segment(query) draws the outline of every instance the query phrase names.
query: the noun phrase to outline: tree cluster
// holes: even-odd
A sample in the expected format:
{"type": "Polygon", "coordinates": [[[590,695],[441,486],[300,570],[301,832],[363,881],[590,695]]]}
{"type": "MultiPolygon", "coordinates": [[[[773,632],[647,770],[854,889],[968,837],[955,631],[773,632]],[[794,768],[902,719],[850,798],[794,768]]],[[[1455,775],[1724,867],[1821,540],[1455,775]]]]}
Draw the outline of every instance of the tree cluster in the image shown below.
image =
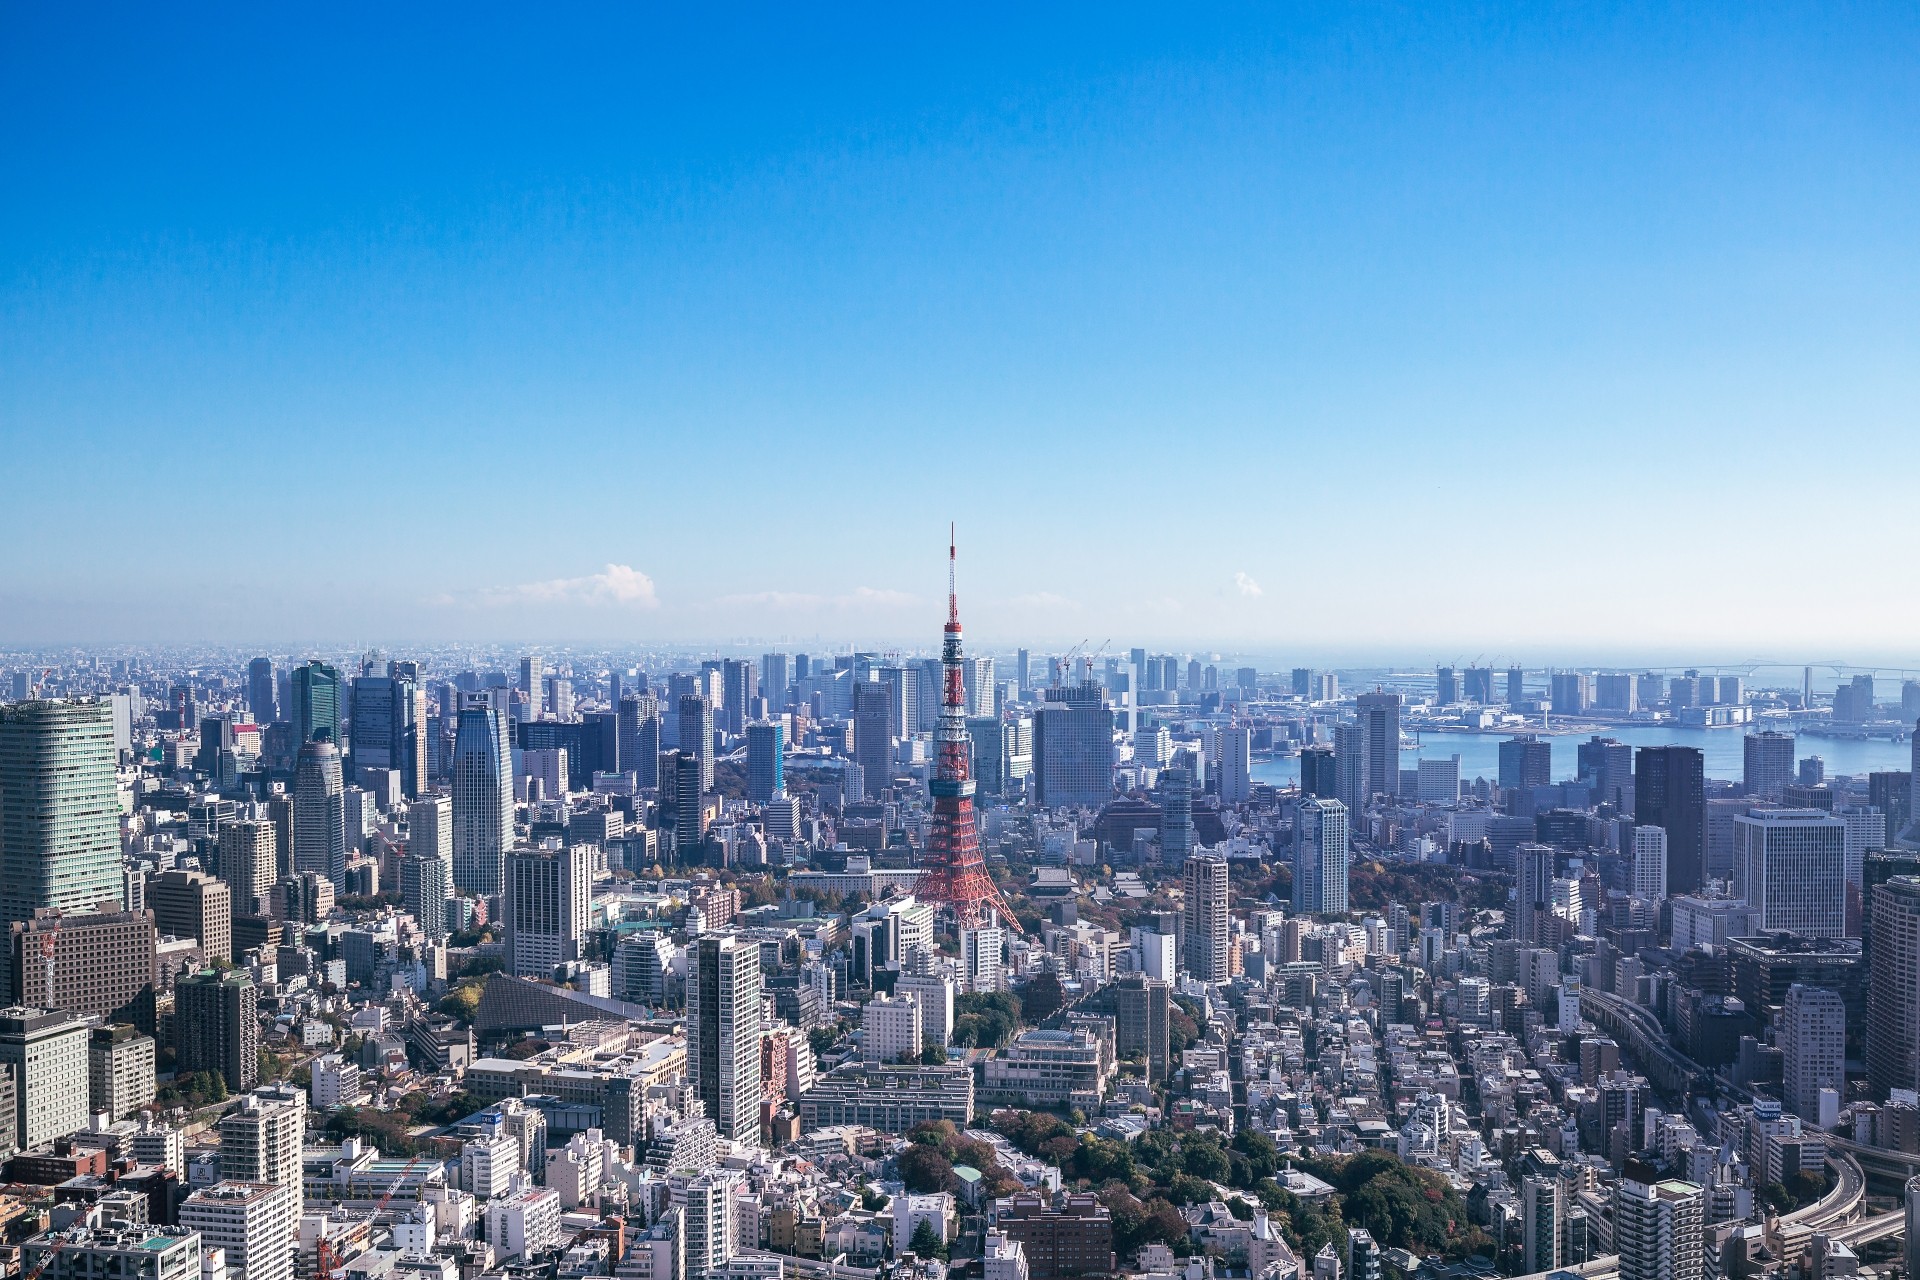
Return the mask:
{"type": "Polygon", "coordinates": [[[961,1185],[953,1170],[956,1165],[968,1166],[980,1173],[984,1190],[988,1196],[999,1197],[1014,1194],[1021,1186],[999,1163],[995,1148],[986,1142],[966,1137],[950,1121],[922,1123],[909,1132],[909,1144],[895,1159],[902,1180],[909,1191],[920,1195],[943,1191],[957,1192],[961,1185]]]}

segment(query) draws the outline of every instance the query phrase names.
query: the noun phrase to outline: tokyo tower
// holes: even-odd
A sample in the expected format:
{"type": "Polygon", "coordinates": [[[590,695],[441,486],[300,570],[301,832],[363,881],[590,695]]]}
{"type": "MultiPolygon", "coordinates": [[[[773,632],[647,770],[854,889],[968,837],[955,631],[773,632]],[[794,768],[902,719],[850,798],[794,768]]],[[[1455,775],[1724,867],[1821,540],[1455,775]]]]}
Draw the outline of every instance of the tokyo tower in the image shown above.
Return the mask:
{"type": "Polygon", "coordinates": [[[927,849],[913,892],[919,900],[948,907],[960,927],[977,927],[987,922],[988,907],[997,911],[1004,926],[1018,932],[1019,923],[988,874],[981,856],[972,799],[976,785],[970,777],[971,743],[966,729],[962,664],[962,633],[954,584],[955,546],[950,532],[949,563],[949,617],[945,626],[942,653],[944,690],[936,737],[937,759],[930,787],[933,809],[927,849]]]}

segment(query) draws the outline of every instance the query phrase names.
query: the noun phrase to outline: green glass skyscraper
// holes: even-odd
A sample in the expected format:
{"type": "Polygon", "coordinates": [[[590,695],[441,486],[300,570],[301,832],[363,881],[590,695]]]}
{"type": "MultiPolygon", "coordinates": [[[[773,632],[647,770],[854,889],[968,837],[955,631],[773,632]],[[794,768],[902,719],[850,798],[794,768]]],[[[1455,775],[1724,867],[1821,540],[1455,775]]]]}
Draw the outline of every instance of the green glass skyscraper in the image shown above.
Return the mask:
{"type": "Polygon", "coordinates": [[[342,681],[338,670],[316,658],[292,670],[290,686],[291,704],[286,710],[288,719],[295,727],[298,743],[312,742],[318,732],[325,730],[330,741],[345,749],[341,734],[342,681]]]}
{"type": "Polygon", "coordinates": [[[65,702],[35,701],[0,707],[0,926],[27,920],[42,906],[74,911],[108,901],[117,909],[124,896],[112,708],[109,702],[65,702]]]}

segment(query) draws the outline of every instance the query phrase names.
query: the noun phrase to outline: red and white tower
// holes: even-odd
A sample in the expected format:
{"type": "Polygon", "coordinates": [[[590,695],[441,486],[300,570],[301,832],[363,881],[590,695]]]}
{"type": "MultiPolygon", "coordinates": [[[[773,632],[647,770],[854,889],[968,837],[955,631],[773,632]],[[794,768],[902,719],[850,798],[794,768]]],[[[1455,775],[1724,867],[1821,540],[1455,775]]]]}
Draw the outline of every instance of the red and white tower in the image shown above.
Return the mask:
{"type": "Polygon", "coordinates": [[[987,922],[988,908],[998,911],[1002,925],[1017,932],[1020,925],[987,872],[980,851],[973,801],[975,785],[970,775],[971,746],[965,723],[964,680],[962,669],[962,632],[954,584],[955,546],[950,532],[949,565],[949,617],[945,626],[942,655],[944,681],[943,700],[936,733],[937,760],[930,786],[933,810],[928,845],[913,892],[918,899],[948,907],[960,927],[976,927],[987,922]]]}

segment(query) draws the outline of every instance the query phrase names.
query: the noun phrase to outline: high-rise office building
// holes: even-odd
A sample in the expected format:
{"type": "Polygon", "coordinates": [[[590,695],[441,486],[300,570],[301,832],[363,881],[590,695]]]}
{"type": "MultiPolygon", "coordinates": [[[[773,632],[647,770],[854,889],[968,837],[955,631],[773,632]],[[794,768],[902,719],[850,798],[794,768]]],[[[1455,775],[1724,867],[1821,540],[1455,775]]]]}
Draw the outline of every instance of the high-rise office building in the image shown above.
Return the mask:
{"type": "Polygon", "coordinates": [[[1811,937],[1833,938],[1846,936],[1846,822],[1820,809],[1765,809],[1734,817],[1734,893],[1757,911],[1759,929],[1765,932],[1788,931],[1811,937]]]}
{"type": "Polygon", "coordinates": [[[255,723],[263,726],[273,722],[278,718],[275,694],[275,675],[271,658],[259,657],[250,661],[248,673],[248,707],[255,723]]]}
{"type": "Polygon", "coordinates": [[[852,686],[853,761],[860,766],[864,777],[864,794],[855,797],[849,788],[849,799],[862,799],[876,796],[890,784],[893,748],[890,724],[890,702],[887,689],[878,682],[860,681],[852,686]]]}
{"type": "Polygon", "coordinates": [[[161,934],[199,939],[203,956],[209,961],[232,960],[231,932],[232,892],[227,883],[201,872],[173,870],[150,877],[147,888],[147,901],[154,914],[155,926],[161,934]]]}
{"type": "Polygon", "coordinates": [[[1170,1067],[1170,983],[1136,972],[1119,977],[1113,987],[1116,1015],[1116,1050],[1123,1057],[1138,1053],[1146,1059],[1148,1081],[1166,1080],[1170,1067]]]}
{"type": "Polygon", "coordinates": [[[1114,747],[1113,742],[1114,715],[1102,688],[1094,683],[1045,689],[1042,704],[1033,715],[1034,800],[1043,809],[1073,806],[1095,807],[1105,804],[1113,792],[1114,747]]]}
{"type": "Polygon", "coordinates": [[[0,926],[27,920],[45,906],[71,912],[109,901],[117,906],[123,898],[117,765],[111,703],[29,701],[0,707],[0,926]]]}
{"type": "MultiPolygon", "coordinates": [[[[1594,805],[1612,804],[1630,813],[1633,782],[1631,746],[1611,738],[1595,736],[1577,746],[1577,776],[1589,784],[1594,805]]],[[[1550,773],[1550,746],[1547,757],[1547,773],[1550,773]]]]}
{"type": "Polygon", "coordinates": [[[410,855],[399,860],[399,878],[404,907],[431,941],[443,942],[447,936],[447,903],[454,896],[450,864],[445,858],[410,855]]]}
{"type": "Polygon", "coordinates": [[[980,795],[997,796],[1005,793],[1007,786],[1007,725],[997,716],[966,718],[965,725],[970,745],[970,774],[980,795]]]}
{"type": "Polygon", "coordinates": [[[489,705],[469,705],[460,710],[454,753],[452,788],[453,851],[452,872],[456,888],[482,897],[502,892],[507,851],[514,839],[514,801],[511,752],[504,715],[489,705]]]}
{"type": "Polygon", "coordinates": [[[702,794],[713,791],[715,762],[714,743],[714,717],[713,702],[703,694],[683,695],[678,703],[679,749],[694,756],[699,770],[699,787],[702,794]]]}
{"type": "Polygon", "coordinates": [[[1556,856],[1554,848],[1545,844],[1528,842],[1519,844],[1515,850],[1516,898],[1512,935],[1526,945],[1556,945],[1558,935],[1549,932],[1553,911],[1553,884],[1556,872],[1556,856]]]}
{"type": "Polygon", "coordinates": [[[1634,897],[1657,903],[1666,897],[1667,871],[1667,850],[1666,833],[1661,828],[1636,824],[1632,831],[1631,892],[1634,897]]]}
{"type": "Polygon", "coordinates": [[[1778,1034],[1783,1073],[1782,1103],[1810,1124],[1821,1124],[1821,1091],[1832,1090],[1835,1110],[1845,1090],[1846,1011],[1841,996],[1832,991],[1796,983],[1791,985],[1779,1017],[1778,1034]]]}
{"type": "Polygon", "coordinates": [[[294,1280],[301,1211],[300,1192],[277,1184],[222,1181],[193,1191],[179,1207],[179,1225],[200,1232],[203,1249],[223,1250],[228,1268],[246,1280],[294,1280]]]}
{"type": "Polygon", "coordinates": [[[303,743],[299,750],[293,799],[293,869],[297,872],[312,872],[327,877],[338,891],[343,887],[347,849],[345,794],[340,751],[333,742],[324,738],[303,743]]]}
{"type": "Polygon", "coordinates": [[[86,1125],[90,1098],[90,1073],[88,1048],[91,1026],[88,1017],[74,1012],[15,1006],[0,1010],[0,1063],[11,1070],[15,1095],[14,1133],[23,1151],[71,1134],[86,1125]]]}
{"type": "Polygon", "coordinates": [[[785,792],[785,725],[782,720],[759,721],[747,726],[747,798],[754,803],[766,804],[785,792]]]}
{"type": "Polygon", "coordinates": [[[156,1047],[153,1038],[139,1033],[134,1026],[122,1023],[91,1027],[88,1042],[90,1112],[103,1112],[116,1121],[137,1110],[150,1106],[156,1095],[156,1047]]]}
{"type": "Polygon", "coordinates": [[[529,654],[520,660],[518,688],[525,696],[528,707],[528,718],[538,718],[540,709],[544,703],[545,679],[546,674],[543,657],[529,654]]]}
{"type": "Polygon", "coordinates": [[[620,770],[634,772],[638,786],[645,788],[657,787],[659,783],[658,765],[661,748],[661,729],[657,700],[650,694],[623,694],[617,713],[618,763],[620,770]]]}
{"type": "Polygon", "coordinates": [[[1377,691],[1356,697],[1356,722],[1361,731],[1365,773],[1362,783],[1361,807],[1351,809],[1355,815],[1360,814],[1376,794],[1397,795],[1399,788],[1400,694],[1377,691]]]}
{"type": "Polygon", "coordinates": [[[671,834],[670,844],[673,856],[681,862],[691,862],[700,856],[706,831],[706,810],[703,793],[699,788],[700,771],[697,757],[688,750],[664,753],[661,759],[660,803],[664,812],[666,825],[671,834]]]}
{"type": "Polygon", "coordinates": [[[1183,865],[1194,849],[1194,829],[1192,817],[1192,775],[1190,770],[1182,765],[1164,769],[1159,776],[1162,810],[1160,830],[1161,858],[1165,865],[1177,867],[1183,865]]]}
{"type": "Polygon", "coordinates": [[[1866,1049],[1868,1076],[1875,1098],[1885,1098],[1890,1089],[1920,1089],[1920,876],[1895,875],[1874,887],[1869,904],[1869,924],[1873,962],[1869,976],[1866,1049]]]}
{"type": "Polygon", "coordinates": [[[996,715],[998,710],[995,689],[995,660],[990,656],[975,656],[966,659],[963,665],[963,685],[966,713],[971,716],[983,717],[996,715]]]}
{"type": "Polygon", "coordinates": [[[1198,980],[1211,983],[1227,982],[1230,977],[1230,873],[1226,859],[1217,853],[1202,851],[1189,856],[1183,869],[1184,904],[1183,909],[1184,954],[1187,970],[1198,980]]]}
{"type": "Polygon", "coordinates": [[[1440,706],[1450,705],[1461,701],[1459,675],[1452,666],[1438,666],[1435,673],[1436,685],[1435,703],[1440,706]]]}
{"type": "Polygon", "coordinates": [[[1552,780],[1551,743],[1533,734],[1522,734],[1500,742],[1498,749],[1499,767],[1498,771],[1499,785],[1504,790],[1549,786],[1552,780]]]}
{"type": "Polygon", "coordinates": [[[1245,804],[1251,797],[1251,730],[1244,725],[1228,726],[1221,731],[1219,743],[1220,755],[1219,795],[1222,805],[1245,804]]]}
{"type": "Polygon", "coordinates": [[[1636,1159],[1629,1160],[1614,1193],[1614,1241],[1619,1260],[1620,1280],[1701,1280],[1704,1273],[1704,1191],[1697,1185],[1675,1179],[1662,1179],[1658,1171],[1636,1159]]]}
{"type": "Polygon", "coordinates": [[[1588,710],[1592,703],[1589,676],[1584,672],[1554,672],[1550,678],[1550,699],[1553,711],[1559,714],[1576,714],[1588,710]]]}
{"type": "Polygon", "coordinates": [[[373,770],[392,770],[400,775],[402,793],[411,799],[425,786],[428,760],[423,736],[426,726],[425,694],[415,681],[396,675],[362,675],[352,682],[351,769],[354,780],[365,786],[373,770]]]}
{"type": "Polygon", "coordinates": [[[788,654],[777,652],[763,654],[761,661],[761,692],[767,701],[770,710],[777,712],[789,704],[789,694],[794,679],[791,660],[788,654]]]}
{"type": "Polygon", "coordinates": [[[1700,890],[1705,885],[1705,805],[1703,756],[1697,748],[1673,746],[1639,748],[1635,763],[1635,822],[1663,828],[1668,836],[1668,895],[1673,896],[1700,890]]]}
{"type": "Polygon", "coordinates": [[[312,659],[290,671],[290,689],[291,705],[286,708],[286,719],[294,725],[297,745],[311,742],[323,733],[328,740],[338,744],[342,741],[341,727],[344,697],[341,677],[337,669],[318,659],[312,659]]]}
{"type": "Polygon", "coordinates": [[[178,1071],[219,1071],[230,1090],[251,1089],[258,1081],[259,1026],[258,991],[248,970],[217,971],[208,970],[180,978],[175,988],[176,1007],[174,1037],[178,1071]]]}
{"type": "Polygon", "coordinates": [[[744,732],[746,724],[751,717],[751,705],[755,695],[755,671],[751,662],[744,659],[725,659],[722,666],[723,697],[722,708],[725,732],[731,738],[736,738],[744,732]]]}
{"type": "Polygon", "coordinates": [[[1596,675],[1594,685],[1594,706],[1601,709],[1630,714],[1640,709],[1639,677],[1632,673],[1604,672],[1596,675]]]}
{"type": "Polygon", "coordinates": [[[1748,735],[1744,738],[1744,757],[1743,780],[1745,794],[1760,800],[1777,801],[1785,787],[1794,781],[1796,739],[1792,734],[1768,730],[1748,735]]]}
{"type": "Polygon", "coordinates": [[[299,1193],[302,1189],[302,1160],[308,1097],[303,1090],[287,1084],[273,1084],[251,1090],[219,1123],[220,1176],[223,1180],[250,1183],[271,1183],[299,1193]]]}
{"type": "Polygon", "coordinates": [[[279,857],[275,824],[268,818],[240,818],[222,825],[219,837],[219,864],[221,877],[232,889],[232,911],[239,915],[263,915],[272,885],[278,878],[279,857]]]}
{"type": "Polygon", "coordinates": [[[1303,799],[1296,811],[1293,904],[1296,914],[1327,914],[1343,916],[1348,912],[1348,872],[1350,853],[1349,811],[1341,801],[1330,799],[1303,799]]]}
{"type": "Polygon", "coordinates": [[[156,929],[148,911],[99,910],[70,914],[43,908],[32,920],[15,924],[10,935],[11,978],[14,996],[20,1003],[153,1026],[156,929]]]}
{"type": "Polygon", "coordinates": [[[1022,648],[1017,650],[1015,664],[1015,676],[1017,688],[1023,693],[1031,687],[1030,674],[1030,653],[1028,649],[1022,648]]]}
{"type": "Polygon", "coordinates": [[[540,849],[515,849],[507,857],[503,913],[507,934],[507,970],[516,976],[550,978],[556,966],[581,957],[581,944],[588,930],[592,882],[592,851],[587,845],[566,845],[551,839],[540,849]]]}
{"type": "Polygon", "coordinates": [[[1302,749],[1299,758],[1300,779],[1299,785],[1301,797],[1337,798],[1338,782],[1335,750],[1330,747],[1309,746],[1302,749]]]}
{"type": "Polygon", "coordinates": [[[686,985],[687,1063],[688,1086],[724,1138],[752,1143],[759,1135],[762,978],[758,943],[730,934],[701,937],[694,941],[686,985]]]}

